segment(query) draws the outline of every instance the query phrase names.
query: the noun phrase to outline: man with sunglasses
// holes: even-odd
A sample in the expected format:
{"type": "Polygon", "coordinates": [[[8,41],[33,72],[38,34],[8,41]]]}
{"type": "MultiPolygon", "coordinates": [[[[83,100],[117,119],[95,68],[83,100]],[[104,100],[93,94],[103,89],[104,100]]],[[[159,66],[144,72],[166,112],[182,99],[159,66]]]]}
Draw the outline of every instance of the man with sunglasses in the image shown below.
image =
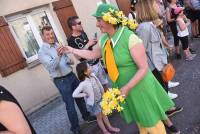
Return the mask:
{"type": "MultiPolygon", "coordinates": [[[[87,36],[82,27],[80,19],[79,20],[78,16],[71,16],[73,17],[69,17],[67,21],[68,26],[71,30],[72,31],[72,35],[68,38],[68,45],[74,48],[79,49],[87,49],[92,50],[92,47],[97,44],[97,37],[96,32],[93,39],[91,40],[89,40],[87,36]]],[[[97,77],[100,81],[105,90],[107,90],[108,80],[107,76],[101,64],[100,59],[96,59],[94,60],[89,60],[88,62],[92,69],[92,71],[97,77]]],[[[86,60],[86,59],[81,58],[77,56],[76,57],[80,62],[86,60]]]]}

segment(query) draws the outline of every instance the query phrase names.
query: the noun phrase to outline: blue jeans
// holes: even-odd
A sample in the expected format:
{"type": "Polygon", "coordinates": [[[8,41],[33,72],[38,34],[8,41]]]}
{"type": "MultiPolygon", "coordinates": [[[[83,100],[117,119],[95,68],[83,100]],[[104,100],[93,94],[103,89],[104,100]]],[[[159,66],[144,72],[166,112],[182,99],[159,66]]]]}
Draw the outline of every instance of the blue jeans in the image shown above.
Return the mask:
{"type": "Polygon", "coordinates": [[[81,113],[84,120],[88,118],[86,117],[89,117],[89,112],[87,111],[85,102],[83,98],[78,98],[74,99],[72,96],[73,91],[76,89],[79,84],[79,81],[75,74],[72,72],[70,73],[64,77],[60,78],[56,78],[53,80],[61,95],[66,105],[66,108],[68,115],[69,120],[71,124],[71,131],[74,132],[79,131],[80,129],[78,118],[77,112],[76,112],[74,100],[75,100],[78,107],[81,113]]]}

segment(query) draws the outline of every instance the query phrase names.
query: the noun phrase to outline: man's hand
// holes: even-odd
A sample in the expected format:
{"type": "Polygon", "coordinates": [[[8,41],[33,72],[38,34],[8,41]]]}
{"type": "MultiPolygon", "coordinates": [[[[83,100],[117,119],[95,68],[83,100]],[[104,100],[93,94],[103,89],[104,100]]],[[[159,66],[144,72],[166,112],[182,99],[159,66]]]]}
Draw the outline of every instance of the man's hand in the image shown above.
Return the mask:
{"type": "Polygon", "coordinates": [[[60,57],[63,53],[62,54],[61,50],[63,46],[59,45],[56,49],[58,57],[59,55],[60,57]]]}
{"type": "Polygon", "coordinates": [[[74,48],[73,48],[69,46],[62,46],[57,49],[58,54],[71,53],[73,53],[74,48]]]}

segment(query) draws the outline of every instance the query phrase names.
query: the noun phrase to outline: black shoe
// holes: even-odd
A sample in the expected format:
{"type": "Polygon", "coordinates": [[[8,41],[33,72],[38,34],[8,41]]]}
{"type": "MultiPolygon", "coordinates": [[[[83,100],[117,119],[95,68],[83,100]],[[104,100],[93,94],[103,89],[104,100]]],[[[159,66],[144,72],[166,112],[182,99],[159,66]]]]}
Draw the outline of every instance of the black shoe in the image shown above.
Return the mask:
{"type": "Polygon", "coordinates": [[[196,54],[196,51],[191,49],[190,47],[189,50],[191,53],[192,54],[196,54]]]}
{"type": "Polygon", "coordinates": [[[94,116],[90,116],[85,119],[84,120],[88,123],[95,122],[96,121],[96,117],[94,116]]]}
{"type": "Polygon", "coordinates": [[[72,132],[75,134],[81,134],[81,131],[80,130],[78,131],[72,132]]]}
{"type": "Polygon", "coordinates": [[[166,127],[168,132],[170,132],[170,134],[180,134],[180,130],[179,130],[173,125],[169,127],[165,125],[165,127],[166,127]]]}
{"type": "Polygon", "coordinates": [[[176,58],[177,59],[181,59],[182,58],[180,54],[175,54],[176,58]]]}
{"type": "Polygon", "coordinates": [[[168,111],[167,110],[166,115],[169,117],[173,115],[182,111],[183,109],[183,107],[177,107],[173,110],[168,111]]]}

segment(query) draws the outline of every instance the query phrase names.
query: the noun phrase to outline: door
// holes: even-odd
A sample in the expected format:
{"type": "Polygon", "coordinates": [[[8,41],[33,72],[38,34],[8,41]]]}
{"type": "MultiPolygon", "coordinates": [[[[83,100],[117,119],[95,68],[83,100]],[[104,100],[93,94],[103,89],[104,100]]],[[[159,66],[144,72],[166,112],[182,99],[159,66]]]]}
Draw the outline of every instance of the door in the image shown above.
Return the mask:
{"type": "Polygon", "coordinates": [[[131,1],[129,0],[116,0],[117,3],[120,10],[122,10],[124,12],[127,17],[130,11],[131,1]]]}
{"type": "Polygon", "coordinates": [[[71,33],[70,31],[71,31],[67,25],[67,21],[69,17],[73,16],[77,16],[77,15],[74,8],[72,3],[71,0],[60,0],[52,3],[54,8],[54,10],[56,13],[60,22],[67,38],[68,37],[72,34],[71,33]]]}

